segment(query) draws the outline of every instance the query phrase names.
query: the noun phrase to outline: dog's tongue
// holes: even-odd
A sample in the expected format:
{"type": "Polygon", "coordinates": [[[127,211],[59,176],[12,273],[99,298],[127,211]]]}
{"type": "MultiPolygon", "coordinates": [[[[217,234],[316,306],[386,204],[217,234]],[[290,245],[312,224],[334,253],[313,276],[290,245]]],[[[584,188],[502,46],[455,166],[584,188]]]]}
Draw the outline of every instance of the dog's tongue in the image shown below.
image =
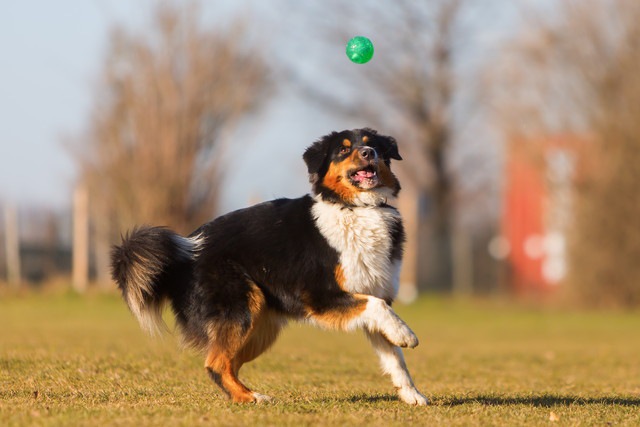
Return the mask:
{"type": "Polygon", "coordinates": [[[376,174],[372,171],[368,170],[360,170],[355,174],[355,178],[358,180],[370,179],[374,177],[375,175],[376,174]]]}

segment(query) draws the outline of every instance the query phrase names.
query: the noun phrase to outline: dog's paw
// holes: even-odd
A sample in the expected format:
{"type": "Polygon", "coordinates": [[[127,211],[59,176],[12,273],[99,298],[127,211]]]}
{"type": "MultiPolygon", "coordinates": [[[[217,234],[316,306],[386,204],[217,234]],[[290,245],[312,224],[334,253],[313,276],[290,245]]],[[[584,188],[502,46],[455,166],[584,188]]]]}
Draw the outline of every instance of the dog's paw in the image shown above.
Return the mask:
{"type": "Polygon", "coordinates": [[[404,322],[401,322],[396,329],[395,327],[393,333],[386,336],[391,343],[397,346],[405,348],[415,348],[419,343],[417,336],[413,332],[404,322]]]}
{"type": "Polygon", "coordinates": [[[404,347],[413,348],[418,347],[419,341],[417,337],[413,332],[412,330],[407,327],[406,328],[406,334],[404,335],[404,339],[400,347],[404,347]]]}
{"type": "Polygon", "coordinates": [[[406,403],[411,405],[422,406],[427,406],[428,402],[427,398],[423,395],[414,387],[405,387],[398,389],[398,395],[401,400],[406,403]]]}
{"type": "Polygon", "coordinates": [[[260,394],[255,392],[252,393],[255,400],[254,402],[257,404],[271,402],[273,401],[273,398],[267,395],[260,394]]]}
{"type": "Polygon", "coordinates": [[[258,404],[272,401],[272,398],[266,395],[263,395],[256,392],[249,392],[244,393],[235,395],[236,396],[231,396],[231,400],[235,403],[248,404],[253,403],[258,404]]]}

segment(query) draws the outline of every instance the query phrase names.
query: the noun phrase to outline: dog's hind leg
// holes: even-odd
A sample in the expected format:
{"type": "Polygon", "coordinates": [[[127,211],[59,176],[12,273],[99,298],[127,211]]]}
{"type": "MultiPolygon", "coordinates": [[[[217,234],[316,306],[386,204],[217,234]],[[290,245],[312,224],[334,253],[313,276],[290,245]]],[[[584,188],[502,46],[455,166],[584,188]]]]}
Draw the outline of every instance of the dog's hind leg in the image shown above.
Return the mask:
{"type": "Polygon", "coordinates": [[[286,323],[286,319],[279,315],[268,310],[263,310],[255,321],[250,335],[234,359],[234,371],[237,375],[242,365],[253,360],[270,348],[277,338],[282,328],[286,323]]]}
{"type": "MultiPolygon", "coordinates": [[[[269,397],[254,392],[239,381],[238,372],[243,363],[257,356],[269,346],[263,344],[260,348],[254,344],[257,338],[253,336],[260,328],[259,323],[266,309],[264,296],[257,286],[251,282],[251,289],[248,295],[246,308],[240,317],[251,318],[247,325],[221,320],[213,321],[210,328],[210,343],[205,363],[205,367],[213,381],[235,402],[242,403],[269,401],[269,397]]],[[[269,344],[275,339],[274,335],[269,344]]]]}
{"type": "Polygon", "coordinates": [[[233,369],[233,356],[225,349],[214,347],[210,349],[206,359],[205,366],[210,376],[215,383],[235,402],[243,403],[254,402],[258,400],[256,394],[239,381],[233,369]]]}

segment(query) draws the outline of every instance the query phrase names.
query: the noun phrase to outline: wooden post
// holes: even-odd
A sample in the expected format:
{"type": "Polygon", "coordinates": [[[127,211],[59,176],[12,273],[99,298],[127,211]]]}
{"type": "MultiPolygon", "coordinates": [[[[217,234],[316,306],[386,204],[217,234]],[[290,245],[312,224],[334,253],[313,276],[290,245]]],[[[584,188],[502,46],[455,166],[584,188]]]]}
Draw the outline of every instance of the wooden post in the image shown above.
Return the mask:
{"type": "Polygon", "coordinates": [[[459,226],[455,226],[453,238],[453,256],[454,260],[453,277],[453,293],[461,295],[469,295],[473,294],[474,282],[473,243],[468,233],[459,226]]]}
{"type": "Polygon", "coordinates": [[[7,278],[8,282],[12,287],[16,288],[20,286],[21,278],[20,241],[19,240],[19,228],[18,217],[16,209],[14,206],[6,206],[5,211],[5,241],[7,269],[7,278]]]}
{"type": "Polygon", "coordinates": [[[74,190],[73,203],[73,236],[72,259],[72,286],[75,291],[82,293],[86,290],[88,282],[89,268],[89,226],[88,203],[88,192],[86,187],[79,183],[74,190]]]}
{"type": "Polygon", "coordinates": [[[406,303],[411,303],[417,298],[418,294],[417,273],[419,260],[418,257],[418,229],[419,225],[418,210],[418,198],[417,193],[413,187],[409,185],[409,188],[404,188],[398,199],[398,208],[402,214],[405,231],[407,239],[405,243],[405,251],[400,279],[400,285],[397,297],[399,302],[406,303]]]}
{"type": "MultiPolygon", "coordinates": [[[[109,241],[109,219],[107,216],[105,209],[99,209],[96,214],[93,215],[94,235],[93,244],[94,242],[94,253],[96,280],[99,286],[104,289],[108,289],[111,285],[109,272],[110,260],[109,252],[110,248],[109,241]]],[[[94,204],[94,213],[96,207],[94,204]]]]}

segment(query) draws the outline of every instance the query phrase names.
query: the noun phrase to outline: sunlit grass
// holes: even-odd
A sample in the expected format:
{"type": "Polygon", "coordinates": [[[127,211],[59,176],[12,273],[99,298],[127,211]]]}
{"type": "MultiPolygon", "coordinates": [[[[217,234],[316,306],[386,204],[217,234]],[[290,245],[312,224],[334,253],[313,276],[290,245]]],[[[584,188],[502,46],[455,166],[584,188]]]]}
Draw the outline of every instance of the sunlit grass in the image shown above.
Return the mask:
{"type": "Polygon", "coordinates": [[[271,351],[243,369],[241,376],[253,389],[276,398],[273,403],[258,406],[229,404],[207,377],[200,354],[179,349],[175,336],[152,339],[143,334],[121,300],[114,295],[93,295],[85,297],[60,293],[53,295],[2,296],[0,300],[0,425],[426,425],[546,425],[557,419],[559,425],[640,425],[640,314],[625,312],[566,312],[516,307],[502,303],[461,301],[426,297],[414,304],[396,309],[422,340],[418,349],[405,351],[407,362],[419,389],[430,399],[431,405],[425,408],[410,407],[397,400],[389,380],[380,376],[375,358],[363,335],[328,332],[297,325],[289,327],[271,351]]]}

